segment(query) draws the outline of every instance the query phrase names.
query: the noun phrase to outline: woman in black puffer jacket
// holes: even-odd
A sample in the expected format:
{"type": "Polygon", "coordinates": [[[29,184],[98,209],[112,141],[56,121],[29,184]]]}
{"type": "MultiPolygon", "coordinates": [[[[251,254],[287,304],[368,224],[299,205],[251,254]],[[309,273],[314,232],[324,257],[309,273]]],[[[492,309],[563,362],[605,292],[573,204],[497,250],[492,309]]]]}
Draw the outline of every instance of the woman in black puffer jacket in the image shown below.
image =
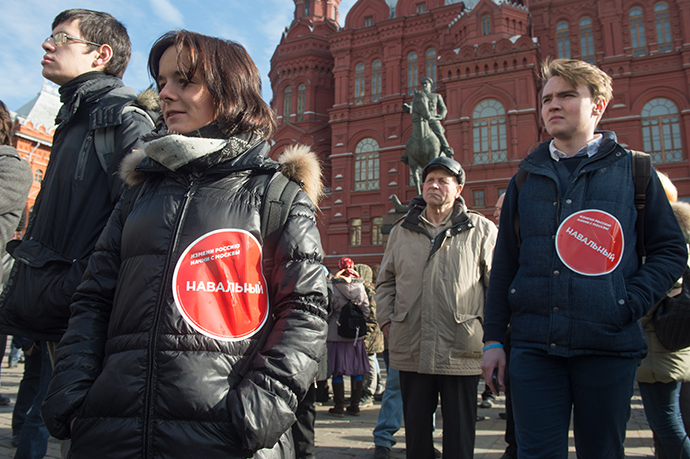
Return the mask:
{"type": "Polygon", "coordinates": [[[166,33],[154,44],[149,57],[149,69],[160,90],[162,112],[168,130],[151,136],[139,156],[131,155],[122,165],[126,183],[137,186],[123,195],[100,239],[73,302],[69,328],[57,349],[56,366],[42,414],[52,436],[72,439],[72,458],[199,458],[292,457],[289,429],[295,419],[294,411],[313,380],[326,338],[326,287],[321,265],[322,251],[314,214],[320,186],[319,166],[314,155],[300,148],[283,156],[282,171],[290,170],[306,183],[293,202],[286,223],[271,253],[262,253],[260,212],[267,183],[282,166],[268,158],[268,139],[276,128],[272,112],[261,99],[259,73],[243,47],[235,43],[184,31],[166,33]],[[261,273],[264,257],[273,257],[271,273],[261,273]]]}

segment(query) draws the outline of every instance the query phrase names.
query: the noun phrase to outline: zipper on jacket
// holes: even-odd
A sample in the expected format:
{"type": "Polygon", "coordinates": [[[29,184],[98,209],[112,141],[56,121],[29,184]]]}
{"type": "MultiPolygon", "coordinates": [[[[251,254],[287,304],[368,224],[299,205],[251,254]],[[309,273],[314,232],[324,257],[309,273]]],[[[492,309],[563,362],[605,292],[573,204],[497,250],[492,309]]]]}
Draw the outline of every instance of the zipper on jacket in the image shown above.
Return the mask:
{"type": "Polygon", "coordinates": [[[168,278],[173,256],[173,250],[177,245],[181,223],[188,207],[189,199],[196,184],[194,179],[191,179],[180,206],[171,238],[163,271],[163,279],[158,294],[158,300],[155,306],[154,315],[147,348],[148,352],[146,382],[144,400],[148,400],[144,407],[143,424],[142,458],[148,458],[150,453],[152,439],[150,434],[151,426],[151,418],[155,403],[154,393],[155,379],[155,373],[154,369],[158,344],[158,336],[157,331],[159,327],[164,304],[165,291],[169,287],[168,278]]]}
{"type": "Polygon", "coordinates": [[[85,168],[88,157],[88,155],[91,150],[91,146],[93,142],[93,131],[89,131],[89,132],[82,145],[77,164],[74,178],[77,182],[83,180],[85,173],[85,168]]]}

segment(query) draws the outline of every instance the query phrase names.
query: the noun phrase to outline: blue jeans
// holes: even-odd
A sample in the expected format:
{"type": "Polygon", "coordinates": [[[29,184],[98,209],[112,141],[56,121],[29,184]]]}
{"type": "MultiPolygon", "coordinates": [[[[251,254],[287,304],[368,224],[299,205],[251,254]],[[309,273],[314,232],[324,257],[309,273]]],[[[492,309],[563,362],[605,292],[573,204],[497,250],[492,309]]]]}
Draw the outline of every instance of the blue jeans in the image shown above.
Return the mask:
{"type": "Polygon", "coordinates": [[[41,371],[39,388],[32,405],[24,421],[18,441],[18,444],[14,459],[37,459],[44,458],[47,452],[47,445],[49,434],[42,420],[40,410],[45,397],[52,374],[52,367],[51,363],[45,342],[41,342],[41,371]]]}
{"type": "Polygon", "coordinates": [[[655,383],[638,383],[643,402],[645,413],[650,426],[657,436],[659,447],[662,451],[665,458],[676,458],[690,459],[690,440],[687,436],[680,413],[679,398],[681,383],[677,382],[665,383],[657,382],[655,383]]]}
{"type": "Polygon", "coordinates": [[[403,413],[402,398],[400,388],[399,371],[389,367],[385,390],[383,396],[379,413],[377,424],[373,432],[375,445],[390,448],[396,443],[394,436],[396,432],[400,429],[402,423],[403,413]]]}
{"type": "Polygon", "coordinates": [[[631,413],[630,402],[633,394],[636,372],[640,359],[609,356],[589,355],[566,358],[548,355],[545,351],[513,347],[510,356],[510,373],[512,402],[516,428],[519,459],[543,458],[568,459],[568,432],[572,410],[575,444],[578,458],[597,459],[623,459],[626,425],[631,413]]]}

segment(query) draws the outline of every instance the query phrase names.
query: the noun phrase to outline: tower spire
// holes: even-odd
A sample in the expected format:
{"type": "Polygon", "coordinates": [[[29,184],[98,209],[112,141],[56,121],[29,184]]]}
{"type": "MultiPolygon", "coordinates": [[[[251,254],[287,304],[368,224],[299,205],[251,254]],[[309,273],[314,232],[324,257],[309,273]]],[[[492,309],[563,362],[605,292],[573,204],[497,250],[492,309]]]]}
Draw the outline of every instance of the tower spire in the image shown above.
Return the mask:
{"type": "Polygon", "coordinates": [[[338,8],[341,0],[294,0],[295,4],[295,20],[299,20],[305,18],[314,22],[325,21],[332,21],[336,23],[338,22],[339,16],[338,8]]]}

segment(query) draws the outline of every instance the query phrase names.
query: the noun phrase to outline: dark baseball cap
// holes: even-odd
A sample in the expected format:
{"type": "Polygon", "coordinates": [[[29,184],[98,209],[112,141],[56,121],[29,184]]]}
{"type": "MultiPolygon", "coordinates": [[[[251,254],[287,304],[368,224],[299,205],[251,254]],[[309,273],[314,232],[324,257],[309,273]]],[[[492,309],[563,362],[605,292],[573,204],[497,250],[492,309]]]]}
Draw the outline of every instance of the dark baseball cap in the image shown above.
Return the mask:
{"type": "Polygon", "coordinates": [[[441,168],[446,169],[450,173],[456,177],[458,184],[464,185],[465,179],[465,174],[460,164],[452,158],[445,156],[439,156],[428,163],[424,168],[422,172],[422,182],[424,182],[428,173],[432,170],[441,168]]]}

